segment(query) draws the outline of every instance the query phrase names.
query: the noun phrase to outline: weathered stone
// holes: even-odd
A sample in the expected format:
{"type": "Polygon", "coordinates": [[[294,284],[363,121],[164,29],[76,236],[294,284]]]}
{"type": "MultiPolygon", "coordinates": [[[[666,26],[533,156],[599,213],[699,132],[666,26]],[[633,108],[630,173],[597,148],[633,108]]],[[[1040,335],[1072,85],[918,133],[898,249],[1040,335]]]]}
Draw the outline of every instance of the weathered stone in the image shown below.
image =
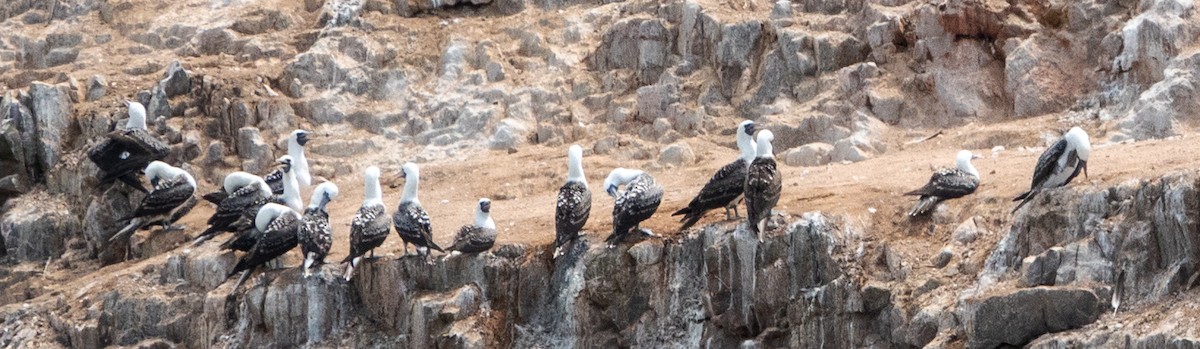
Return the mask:
{"type": "Polygon", "coordinates": [[[270,145],[264,141],[260,134],[258,129],[253,127],[243,127],[238,130],[238,136],[236,146],[238,156],[245,161],[242,164],[242,170],[251,173],[264,173],[273,161],[270,145]]]}
{"type": "Polygon", "coordinates": [[[667,117],[671,105],[679,102],[680,96],[680,92],[679,87],[673,84],[664,84],[662,85],[655,85],[645,86],[637,89],[637,120],[646,123],[651,123],[658,119],[667,117]]]}
{"type": "Polygon", "coordinates": [[[1020,346],[1041,335],[1078,328],[1096,321],[1099,317],[1102,308],[1098,298],[1091,290],[1076,288],[1038,287],[977,299],[967,300],[968,305],[964,312],[969,348],[991,348],[1003,345],[1020,346]]]}
{"type": "Polygon", "coordinates": [[[609,27],[608,31],[604,33],[601,44],[588,56],[588,63],[594,69],[605,71],[616,69],[627,69],[633,71],[639,84],[650,84],[656,82],[664,71],[668,64],[667,58],[671,48],[673,35],[664,19],[631,18],[617,22],[609,27]]]}
{"type": "Polygon", "coordinates": [[[41,144],[29,144],[27,149],[36,149],[41,168],[48,170],[58,164],[62,154],[61,148],[62,142],[67,135],[68,129],[72,120],[73,108],[70,97],[71,93],[64,86],[52,85],[35,82],[30,87],[31,106],[30,110],[36,119],[36,130],[35,137],[41,144]]]}
{"type": "Polygon", "coordinates": [[[659,155],[659,163],[668,166],[681,166],[693,164],[696,158],[694,153],[686,143],[675,143],[663,148],[659,155]]]}
{"type": "Polygon", "coordinates": [[[499,125],[496,126],[495,132],[488,141],[488,148],[495,150],[514,149],[525,142],[525,136],[531,131],[522,121],[507,118],[500,121],[499,125]]]}
{"type": "Polygon", "coordinates": [[[799,147],[788,150],[781,155],[783,163],[789,166],[820,166],[828,163],[832,160],[830,155],[835,146],[825,143],[810,143],[799,147]]]}
{"type": "Polygon", "coordinates": [[[85,101],[96,101],[103,97],[107,91],[107,80],[99,75],[93,75],[88,79],[86,95],[85,101]]]}
{"type": "Polygon", "coordinates": [[[1057,273],[1062,257],[1062,247],[1055,247],[1050,249],[1039,255],[1026,257],[1022,262],[1022,285],[1027,287],[1044,286],[1054,286],[1057,273]]]}
{"type": "Polygon", "coordinates": [[[1200,107],[1200,93],[1194,79],[1200,73],[1200,51],[1194,50],[1171,61],[1166,70],[1162,73],[1164,77],[1140,95],[1120,122],[1120,126],[1126,134],[1136,139],[1141,139],[1165,137],[1177,134],[1176,126],[1179,122],[1196,120],[1192,112],[1200,107]]]}
{"type": "Polygon", "coordinates": [[[932,261],[932,265],[936,268],[942,268],[949,264],[954,255],[953,249],[949,245],[940,250],[938,254],[933,257],[932,261]]]}
{"type": "Polygon", "coordinates": [[[4,237],[5,244],[11,246],[7,254],[19,261],[44,261],[49,258],[58,258],[67,250],[66,242],[69,238],[82,235],[82,227],[76,215],[71,213],[65,202],[53,198],[46,194],[33,194],[14,199],[10,208],[0,219],[0,232],[4,237]]]}
{"type": "Polygon", "coordinates": [[[1061,111],[1074,103],[1077,96],[1092,88],[1092,80],[1089,74],[1080,74],[1078,67],[1084,62],[1074,61],[1076,55],[1064,54],[1059,50],[1059,39],[1036,35],[1023,40],[1013,49],[1009,50],[1005,63],[1006,87],[1013,101],[1013,113],[1018,117],[1032,116],[1061,111]]]}
{"type": "Polygon", "coordinates": [[[956,227],[952,235],[954,240],[961,244],[969,244],[975,241],[980,234],[980,229],[977,225],[976,221],[977,221],[976,217],[973,217],[963,222],[957,227],[956,227]]]}
{"type": "Polygon", "coordinates": [[[173,97],[189,93],[191,89],[191,81],[188,72],[184,70],[180,62],[177,59],[170,64],[165,72],[162,80],[160,80],[159,85],[165,93],[167,97],[173,97]]]}
{"type": "Polygon", "coordinates": [[[839,32],[831,32],[814,36],[814,51],[817,68],[820,71],[833,71],[861,61],[866,58],[868,47],[860,41],[851,35],[839,32]]]}

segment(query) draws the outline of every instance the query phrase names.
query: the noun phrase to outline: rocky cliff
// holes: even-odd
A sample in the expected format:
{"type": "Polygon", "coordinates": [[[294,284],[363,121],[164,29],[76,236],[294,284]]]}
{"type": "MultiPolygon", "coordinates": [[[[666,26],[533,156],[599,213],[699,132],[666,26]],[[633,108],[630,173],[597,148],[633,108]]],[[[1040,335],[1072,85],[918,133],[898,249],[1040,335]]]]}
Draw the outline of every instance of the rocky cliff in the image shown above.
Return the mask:
{"type": "Polygon", "coordinates": [[[0,347],[625,347],[958,348],[1197,347],[1198,204],[1195,147],[1196,74],[1200,67],[1194,4],[1184,0],[987,1],[826,0],[762,1],[285,0],[15,0],[0,8],[0,310],[0,347]],[[98,170],[83,153],[125,119],[124,99],[146,104],[152,131],[172,145],[167,161],[194,173],[205,193],[229,171],[264,172],[282,151],[281,140],[295,127],[315,131],[309,150],[314,176],[339,183],[344,197],[330,206],[336,232],[331,261],[311,278],[302,278],[295,254],[236,291],[225,277],[237,258],[210,245],[188,245],[213,208],[202,205],[182,221],[188,230],[140,232],[126,241],[108,241],[143,194],[96,180],[98,170]],[[423,200],[431,205],[437,240],[448,240],[477,197],[494,199],[501,240],[492,252],[426,263],[400,254],[395,237],[347,283],[340,278],[347,224],[361,197],[360,170],[375,164],[391,175],[409,160],[423,164],[423,200]],[[641,167],[667,186],[662,212],[646,224],[667,236],[609,249],[595,242],[607,234],[611,201],[597,194],[587,237],[560,259],[550,260],[553,193],[562,182],[565,144],[584,144],[588,180],[599,181],[612,166],[641,167]],[[774,131],[786,189],[766,241],[759,244],[734,222],[707,219],[697,230],[678,233],[666,213],[688,201],[711,172],[732,158],[732,125],[749,118],[774,131]],[[1072,124],[1090,131],[1095,148],[1091,174],[1012,213],[1007,200],[1022,190],[1040,150],[1072,124]],[[946,203],[928,219],[906,220],[901,195],[928,178],[928,169],[963,148],[987,154],[979,163],[984,183],[976,195],[946,203]]]}

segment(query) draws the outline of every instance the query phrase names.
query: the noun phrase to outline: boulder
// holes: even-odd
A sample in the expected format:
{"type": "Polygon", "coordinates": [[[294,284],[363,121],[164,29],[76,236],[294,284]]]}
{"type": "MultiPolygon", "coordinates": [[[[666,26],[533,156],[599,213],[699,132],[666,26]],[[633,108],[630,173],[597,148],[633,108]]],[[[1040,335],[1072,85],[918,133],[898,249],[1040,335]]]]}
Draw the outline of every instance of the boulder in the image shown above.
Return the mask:
{"type": "Polygon", "coordinates": [[[656,82],[669,64],[667,58],[673,45],[673,35],[667,22],[663,19],[631,18],[612,24],[602,37],[600,45],[586,59],[592,69],[603,71],[622,69],[633,71],[638,84],[650,84],[656,82]]]}
{"type": "Polygon", "coordinates": [[[238,130],[238,134],[236,146],[237,154],[242,160],[242,170],[251,173],[264,173],[270,168],[270,164],[274,161],[270,145],[264,141],[260,134],[258,129],[253,127],[243,127],[238,130]]]}
{"type": "Polygon", "coordinates": [[[189,74],[182,66],[181,62],[177,60],[171,63],[167,68],[165,72],[162,80],[160,80],[159,85],[165,93],[168,98],[186,94],[190,92],[192,86],[189,74]]]}
{"type": "Polygon", "coordinates": [[[107,81],[103,76],[97,75],[93,75],[88,80],[85,101],[95,101],[105,96],[107,92],[107,81]]]}
{"type": "Polygon", "coordinates": [[[831,160],[831,153],[834,149],[833,145],[826,143],[817,142],[790,149],[783,153],[781,157],[785,165],[792,166],[804,166],[808,167],[828,164],[831,160]]]}
{"type": "Polygon", "coordinates": [[[1022,346],[1040,335],[1079,328],[1096,321],[1099,317],[1103,308],[1098,296],[1089,289],[1068,287],[1036,287],[1038,288],[1016,290],[1007,293],[966,300],[967,304],[964,313],[968,348],[993,348],[1001,346],[1022,346]]]}
{"type": "Polygon", "coordinates": [[[1077,97],[1094,88],[1094,78],[1083,69],[1082,57],[1078,57],[1062,50],[1060,40],[1056,38],[1049,38],[1043,35],[1037,34],[1018,42],[1015,48],[1009,49],[1004,65],[1007,90],[1013,101],[1013,113],[1019,117],[1033,116],[1062,111],[1073,104],[1077,97]]]}
{"type": "Polygon", "coordinates": [[[659,163],[664,165],[673,167],[690,165],[695,162],[696,158],[695,154],[687,143],[679,142],[681,143],[675,143],[663,148],[659,155],[659,163]]]}
{"type": "Polygon", "coordinates": [[[0,218],[0,233],[9,248],[7,254],[18,261],[44,262],[48,259],[58,259],[67,249],[67,240],[82,235],[83,226],[76,215],[70,210],[65,202],[44,193],[24,195],[10,201],[11,208],[0,218]]]}

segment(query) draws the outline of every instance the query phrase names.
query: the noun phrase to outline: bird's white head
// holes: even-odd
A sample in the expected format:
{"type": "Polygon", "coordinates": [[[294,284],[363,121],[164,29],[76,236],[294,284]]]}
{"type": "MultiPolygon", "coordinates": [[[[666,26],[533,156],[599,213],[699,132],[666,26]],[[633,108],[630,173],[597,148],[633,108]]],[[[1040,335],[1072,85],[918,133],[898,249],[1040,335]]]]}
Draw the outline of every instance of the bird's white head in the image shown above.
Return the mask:
{"type": "Polygon", "coordinates": [[[240,188],[252,185],[256,185],[259,187],[260,195],[266,197],[272,195],[272,191],[268,184],[260,177],[246,172],[239,171],[228,174],[222,183],[226,193],[232,194],[240,188]]]}
{"type": "Polygon", "coordinates": [[[312,208],[324,208],[325,206],[339,195],[339,189],[333,182],[323,182],[316,187],[312,195],[309,207],[312,208]]]}
{"type": "Polygon", "coordinates": [[[418,192],[420,177],[418,164],[407,162],[401,167],[401,176],[405,178],[405,182],[401,202],[418,201],[418,192]]]}
{"type": "Polygon", "coordinates": [[[275,203],[268,203],[263,205],[256,214],[254,222],[256,227],[259,231],[265,232],[272,221],[285,214],[291,214],[295,213],[292,209],[286,206],[275,203]]]}
{"type": "Polygon", "coordinates": [[[493,229],[496,229],[495,224],[490,215],[491,204],[491,200],[487,198],[480,198],[475,211],[475,224],[482,227],[493,229]]]}
{"type": "Polygon", "coordinates": [[[299,129],[292,131],[288,139],[289,148],[293,145],[300,147],[304,147],[309,140],[309,131],[299,129]]]}
{"type": "Polygon", "coordinates": [[[369,166],[364,172],[364,179],[365,183],[364,188],[365,204],[374,202],[377,203],[382,203],[382,194],[379,179],[381,175],[381,172],[379,168],[375,166],[369,166]]]}
{"type": "Polygon", "coordinates": [[[125,103],[128,109],[129,119],[128,119],[126,128],[131,130],[134,129],[140,129],[144,130],[147,129],[147,115],[145,107],[141,103],[127,100],[125,103]]]}
{"type": "Polygon", "coordinates": [[[161,161],[151,161],[147,166],[144,171],[147,178],[153,182],[160,180],[169,176],[170,169],[172,166],[161,161]]]}
{"type": "Polygon", "coordinates": [[[643,173],[643,171],[635,169],[619,168],[614,168],[606,178],[603,185],[604,189],[610,196],[615,197],[617,196],[619,187],[632,181],[634,178],[643,173]]]}
{"type": "Polygon", "coordinates": [[[757,138],[756,150],[758,157],[768,157],[773,158],[773,149],[771,143],[774,139],[773,133],[769,130],[763,130],[758,133],[757,138]]]}
{"type": "Polygon", "coordinates": [[[736,139],[741,157],[747,161],[752,160],[756,155],[756,146],[754,138],[754,133],[756,129],[756,124],[749,119],[739,123],[736,133],[736,139]]]}
{"type": "Polygon", "coordinates": [[[568,150],[568,181],[580,182],[586,184],[586,179],[583,171],[582,164],[583,148],[579,145],[571,145],[568,150]]]}
{"type": "Polygon", "coordinates": [[[970,160],[981,158],[968,150],[960,150],[956,156],[956,165],[957,169],[958,169],[971,174],[978,178],[979,178],[979,173],[970,160]]]}

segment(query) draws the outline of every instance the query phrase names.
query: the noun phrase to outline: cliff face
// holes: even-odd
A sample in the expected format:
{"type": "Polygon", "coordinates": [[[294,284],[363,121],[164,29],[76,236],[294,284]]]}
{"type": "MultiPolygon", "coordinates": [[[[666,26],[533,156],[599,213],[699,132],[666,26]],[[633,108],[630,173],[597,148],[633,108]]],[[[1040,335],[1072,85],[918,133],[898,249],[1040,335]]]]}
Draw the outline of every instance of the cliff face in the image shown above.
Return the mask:
{"type": "MultiPolygon", "coordinates": [[[[13,0],[0,9],[0,280],[0,347],[390,347],[429,348],[556,347],[795,348],[1200,347],[1195,297],[1200,247],[1194,130],[1200,30],[1192,1],[988,1],[825,0],[783,1],[627,1],[191,0],[13,0]],[[98,169],[83,154],[107,133],[124,125],[126,99],[146,104],[152,131],[172,146],[167,161],[193,173],[206,193],[230,171],[264,172],[283,151],[281,138],[296,127],[314,131],[308,150],[313,174],[344,189],[330,209],[335,229],[334,263],[346,255],[347,225],[359,203],[362,168],[375,164],[391,177],[406,160],[423,164],[422,198],[431,208],[437,241],[449,240],[478,196],[494,199],[501,240],[490,253],[427,263],[402,255],[395,236],[346,283],[336,262],[304,279],[295,253],[235,291],[226,276],[238,256],[210,245],[189,246],[212,209],[203,203],[181,221],[188,230],[139,232],[126,241],[108,242],[143,195],[120,184],[97,183],[98,169]],[[610,249],[596,243],[608,230],[610,199],[597,194],[587,237],[557,261],[549,259],[553,194],[564,178],[563,149],[573,143],[585,146],[587,178],[595,185],[615,166],[645,168],[667,187],[662,210],[644,225],[667,236],[610,249]],[[773,228],[761,244],[733,222],[704,221],[698,230],[673,235],[677,223],[665,214],[688,201],[714,170],[733,158],[731,128],[745,118],[773,131],[785,184],[773,228]],[[1074,124],[1089,130],[1094,146],[1091,177],[1043,194],[1026,208],[1011,214],[1008,199],[1023,190],[1039,151],[1074,124]],[[984,154],[980,192],[945,204],[928,219],[907,220],[900,195],[928,179],[928,169],[962,148],[984,154]]],[[[387,203],[394,203],[395,179],[385,178],[387,203]]]]}
{"type": "Polygon", "coordinates": [[[223,277],[234,256],[205,248],[177,250],[100,278],[70,281],[75,292],[55,292],[26,303],[6,306],[4,344],[17,347],[46,345],[82,348],[164,341],[184,346],[289,347],[305,345],[426,348],[543,347],[819,347],[830,348],[954,346],[985,347],[1031,343],[1033,347],[1109,346],[1120,342],[1148,348],[1164,345],[1196,345],[1188,311],[1198,303],[1184,292],[1196,278],[1196,176],[1188,174],[1127,183],[1113,188],[1051,191],[1018,214],[1010,230],[993,246],[976,246],[969,251],[991,251],[984,259],[953,254],[944,270],[965,268],[982,261],[983,269],[966,277],[978,282],[940,285],[948,278],[934,276],[914,290],[906,286],[915,265],[881,249],[865,228],[817,213],[775,219],[780,227],[761,244],[743,230],[719,223],[672,241],[646,240],[626,248],[577,245],[556,261],[547,260],[548,251],[507,244],[480,256],[460,256],[428,265],[418,257],[384,258],[365,263],[350,283],[341,280],[338,266],[328,265],[306,280],[295,267],[268,271],[235,292],[223,277]]]}

